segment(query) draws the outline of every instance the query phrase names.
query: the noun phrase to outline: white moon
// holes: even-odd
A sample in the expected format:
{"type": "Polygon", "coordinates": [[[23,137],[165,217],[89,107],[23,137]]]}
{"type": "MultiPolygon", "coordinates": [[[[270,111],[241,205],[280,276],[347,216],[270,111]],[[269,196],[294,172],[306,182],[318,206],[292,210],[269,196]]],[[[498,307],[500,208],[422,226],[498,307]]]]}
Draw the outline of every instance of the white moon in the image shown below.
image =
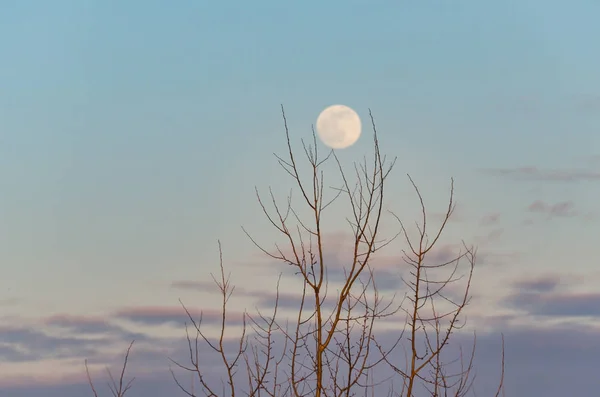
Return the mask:
{"type": "Polygon", "coordinates": [[[332,105],[323,110],[319,115],[316,122],[317,134],[324,144],[334,149],[341,149],[346,148],[354,144],[359,138],[361,134],[361,121],[357,113],[352,109],[343,105],[332,105]]]}

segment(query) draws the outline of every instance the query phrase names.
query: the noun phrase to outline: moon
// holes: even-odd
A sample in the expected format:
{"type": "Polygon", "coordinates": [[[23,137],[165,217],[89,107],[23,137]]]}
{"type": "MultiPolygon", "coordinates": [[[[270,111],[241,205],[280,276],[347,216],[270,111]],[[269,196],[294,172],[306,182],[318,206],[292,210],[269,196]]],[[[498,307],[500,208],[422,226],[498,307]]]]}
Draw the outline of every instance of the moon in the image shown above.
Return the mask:
{"type": "Polygon", "coordinates": [[[317,133],[323,143],[333,149],[341,149],[346,148],[354,144],[359,138],[361,134],[361,121],[357,113],[352,109],[344,105],[332,105],[323,110],[319,115],[316,122],[317,133]]]}

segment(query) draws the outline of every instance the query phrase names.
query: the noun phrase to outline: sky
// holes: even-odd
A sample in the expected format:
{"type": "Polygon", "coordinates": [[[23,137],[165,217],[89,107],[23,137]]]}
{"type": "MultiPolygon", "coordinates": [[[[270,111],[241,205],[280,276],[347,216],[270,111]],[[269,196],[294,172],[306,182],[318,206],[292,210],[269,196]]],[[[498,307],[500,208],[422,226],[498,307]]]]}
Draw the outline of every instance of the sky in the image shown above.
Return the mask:
{"type": "MultiPolygon", "coordinates": [[[[594,0],[568,2],[531,0],[434,2],[430,1],[196,1],[0,0],[0,388],[0,396],[72,396],[88,394],[83,363],[87,357],[95,371],[118,361],[132,339],[136,339],[129,368],[137,377],[131,396],[159,397],[177,392],[165,357],[186,354],[181,301],[197,310],[218,310],[219,299],[205,287],[219,267],[218,240],[222,243],[224,265],[240,291],[231,311],[253,310],[283,271],[251,243],[241,226],[270,248],[279,237],[265,218],[256,200],[255,186],[284,200],[293,183],[272,154],[287,152],[281,107],[283,103],[293,146],[302,154],[301,139],[312,140],[311,128],[322,108],[339,103],[355,109],[363,121],[363,133],[356,145],[336,152],[345,168],[373,151],[369,108],[374,116],[382,153],[398,158],[386,192],[386,207],[410,224],[420,218],[418,202],[406,174],[414,178],[432,215],[445,210],[452,176],[457,207],[439,249],[456,248],[462,239],[479,247],[468,318],[477,333],[481,391],[494,388],[501,334],[505,336],[506,370],[505,384],[507,396],[594,395],[599,385],[593,369],[600,355],[600,265],[598,243],[600,232],[600,52],[592,50],[600,33],[600,3],[594,0]]],[[[332,247],[344,247],[349,233],[342,204],[325,220],[332,247]]],[[[390,272],[403,246],[399,244],[385,252],[390,272]]],[[[387,214],[384,230],[393,234],[398,227],[387,214]]],[[[336,182],[336,167],[326,166],[326,178],[336,182]]]]}

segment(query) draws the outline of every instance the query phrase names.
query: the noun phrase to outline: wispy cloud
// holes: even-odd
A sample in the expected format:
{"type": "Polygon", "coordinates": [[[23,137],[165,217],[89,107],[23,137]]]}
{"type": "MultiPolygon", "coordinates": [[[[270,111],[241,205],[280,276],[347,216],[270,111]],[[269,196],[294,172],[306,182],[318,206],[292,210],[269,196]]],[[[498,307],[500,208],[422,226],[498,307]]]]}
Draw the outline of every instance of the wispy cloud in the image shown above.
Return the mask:
{"type": "MultiPolygon", "coordinates": [[[[189,318],[186,312],[182,306],[141,306],[122,309],[114,313],[114,317],[145,325],[164,325],[169,324],[179,326],[190,322],[189,318]]],[[[222,315],[221,311],[209,309],[200,311],[196,309],[186,308],[194,320],[198,320],[202,317],[202,322],[206,324],[217,325],[222,321],[222,315]]],[[[244,312],[229,311],[227,321],[229,325],[242,324],[244,312]]]]}
{"type": "Polygon", "coordinates": [[[92,339],[80,337],[66,337],[50,335],[40,330],[36,330],[26,327],[13,326],[11,327],[0,327],[0,340],[3,344],[0,353],[0,362],[37,361],[35,360],[82,357],[94,354],[96,349],[106,344],[106,339],[92,339]]]}
{"type": "Polygon", "coordinates": [[[102,334],[122,331],[122,328],[109,323],[105,318],[89,316],[78,316],[63,314],[58,314],[44,319],[43,322],[45,325],[63,328],[81,334],[102,334]]]}
{"type": "Polygon", "coordinates": [[[216,284],[213,282],[203,281],[199,281],[182,280],[178,281],[171,282],[171,287],[175,289],[187,290],[202,291],[208,289],[212,289],[216,288],[216,284]]]}
{"type": "Polygon", "coordinates": [[[539,291],[533,291],[531,292],[519,292],[507,299],[507,303],[512,307],[527,311],[530,315],[547,316],[572,317],[595,317],[600,318],[600,293],[565,293],[557,294],[549,292],[540,293],[539,291]]]}
{"type": "Polygon", "coordinates": [[[596,114],[600,109],[600,95],[585,95],[581,94],[576,97],[575,102],[577,109],[587,112],[596,114]]]}
{"type": "Polygon", "coordinates": [[[530,212],[546,214],[552,217],[557,216],[565,217],[568,216],[575,216],[579,214],[575,210],[575,204],[571,201],[565,201],[552,204],[547,203],[541,200],[536,200],[527,207],[528,211],[530,212]]]}
{"type": "Polygon", "coordinates": [[[526,166],[522,167],[497,169],[484,169],[483,172],[493,175],[507,177],[518,180],[535,181],[575,182],[580,181],[600,181],[600,171],[581,169],[566,169],[543,170],[533,166],[526,166]]]}
{"type": "Polygon", "coordinates": [[[504,300],[504,304],[510,307],[525,311],[529,315],[559,317],[595,317],[600,318],[600,293],[576,292],[566,289],[573,287],[578,279],[577,277],[571,277],[566,281],[557,275],[550,275],[522,280],[516,280],[513,284],[513,292],[504,300]]]}
{"type": "Polygon", "coordinates": [[[499,251],[485,250],[481,249],[477,251],[476,260],[478,266],[502,266],[511,263],[515,262],[521,258],[521,253],[514,251],[499,251]]]}
{"type": "Polygon", "coordinates": [[[9,307],[18,305],[22,301],[16,298],[7,298],[5,299],[0,299],[0,307],[9,307]]]}
{"type": "Polygon", "coordinates": [[[480,225],[483,226],[489,226],[494,225],[498,223],[501,215],[499,212],[493,212],[483,216],[480,220],[480,225]]]}
{"type": "Polygon", "coordinates": [[[534,292],[550,292],[555,290],[559,286],[560,282],[560,276],[541,276],[543,277],[524,279],[520,279],[514,282],[513,287],[518,290],[524,290],[534,292]]]}

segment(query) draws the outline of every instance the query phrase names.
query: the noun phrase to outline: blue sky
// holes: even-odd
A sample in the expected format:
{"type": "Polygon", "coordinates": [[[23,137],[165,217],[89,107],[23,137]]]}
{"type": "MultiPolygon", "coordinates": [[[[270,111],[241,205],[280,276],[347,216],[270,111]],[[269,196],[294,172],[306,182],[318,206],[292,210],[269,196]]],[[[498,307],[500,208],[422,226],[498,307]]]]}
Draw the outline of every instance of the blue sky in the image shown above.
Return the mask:
{"type": "MultiPolygon", "coordinates": [[[[217,298],[176,287],[181,280],[206,280],[218,267],[217,239],[222,240],[226,263],[234,281],[247,289],[273,281],[276,273],[261,274],[264,259],[239,228],[246,225],[267,244],[277,238],[259,211],[253,186],[285,195],[291,185],[271,154],[286,150],[279,104],[284,104],[294,145],[311,138],[311,126],[322,109],[337,102],[354,108],[363,120],[363,138],[338,154],[346,165],[370,152],[368,108],[374,113],[384,154],[399,157],[388,193],[389,206],[410,222],[419,215],[405,173],[415,178],[433,212],[443,211],[450,177],[456,180],[457,213],[446,238],[450,245],[461,239],[480,243],[482,262],[477,272],[472,313],[476,328],[486,329],[499,316],[510,316],[481,338],[493,345],[503,330],[507,335],[508,362],[520,370],[507,370],[507,395],[561,395],[559,372],[578,380],[570,391],[577,395],[592,395],[586,359],[575,360],[578,346],[564,345],[600,335],[600,278],[597,243],[600,232],[600,52],[595,51],[600,3],[594,0],[570,2],[532,0],[485,2],[380,1],[226,2],[190,1],[0,1],[0,224],[0,366],[0,395],[68,395],[82,380],[82,358],[120,353],[133,333],[166,340],[165,353],[184,330],[159,319],[179,307],[178,298],[212,307],[217,298]],[[80,341],[86,332],[73,335],[55,319],[120,325],[105,331],[115,342],[99,350],[80,341]],[[152,326],[119,320],[136,310],[156,315],[152,326]],[[555,348],[566,355],[556,358],[545,377],[538,372],[555,348]],[[541,282],[550,283],[541,303],[529,295],[541,282]],[[30,338],[47,345],[26,355],[30,338]],[[536,390],[526,383],[537,376],[536,390]],[[533,347],[525,342],[533,339],[543,341],[533,347]],[[38,379],[22,385],[28,375],[38,379]]],[[[171,386],[165,362],[146,370],[166,377],[154,391],[171,386]]],[[[338,236],[346,225],[331,221],[328,232],[338,236]]],[[[483,347],[483,356],[493,362],[496,352],[483,347]]],[[[589,345],[580,351],[600,353],[600,349],[589,345]]]]}

